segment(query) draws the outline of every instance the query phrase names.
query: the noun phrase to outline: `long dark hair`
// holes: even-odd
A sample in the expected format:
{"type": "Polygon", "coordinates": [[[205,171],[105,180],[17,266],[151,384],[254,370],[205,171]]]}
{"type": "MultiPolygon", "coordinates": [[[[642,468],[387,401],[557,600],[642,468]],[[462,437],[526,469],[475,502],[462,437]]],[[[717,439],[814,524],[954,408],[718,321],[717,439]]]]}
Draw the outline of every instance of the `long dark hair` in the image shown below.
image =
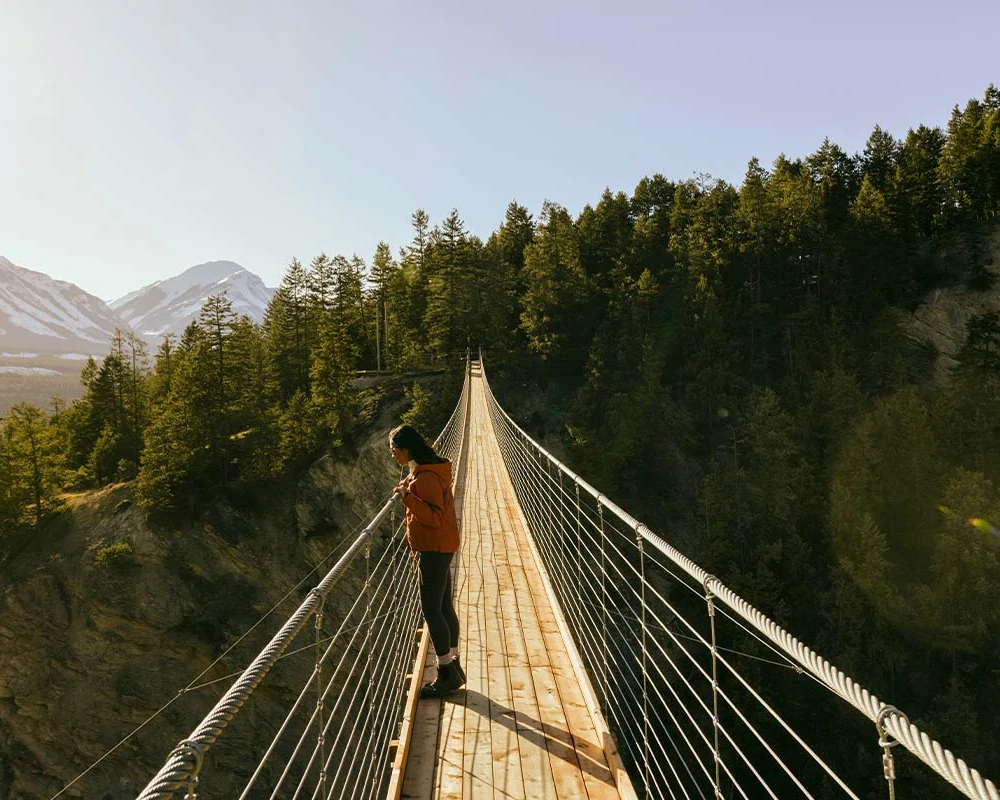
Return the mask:
{"type": "Polygon", "coordinates": [[[396,448],[408,450],[412,460],[421,465],[441,463],[446,460],[438,455],[433,448],[414,427],[407,425],[401,425],[390,431],[390,442],[396,448]]]}

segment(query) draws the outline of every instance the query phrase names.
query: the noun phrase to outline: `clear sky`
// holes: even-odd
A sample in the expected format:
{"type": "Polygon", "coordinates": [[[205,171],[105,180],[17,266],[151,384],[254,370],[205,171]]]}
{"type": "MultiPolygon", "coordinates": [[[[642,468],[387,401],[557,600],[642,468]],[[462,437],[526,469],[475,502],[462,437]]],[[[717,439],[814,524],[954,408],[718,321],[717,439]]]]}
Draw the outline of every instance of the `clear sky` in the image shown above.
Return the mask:
{"type": "Polygon", "coordinates": [[[0,256],[78,285],[107,301],[207,260],[234,260],[277,286],[292,256],[306,262],[321,251],[370,258],[380,239],[397,249],[410,240],[410,215],[422,207],[436,224],[456,206],[470,231],[484,237],[497,228],[513,198],[537,215],[545,198],[559,202],[575,214],[607,188],[630,192],[641,178],[658,172],[678,181],[705,172],[738,184],[752,155],[768,166],[779,153],[805,157],[827,136],[851,153],[859,151],[876,123],[900,138],[918,124],[945,125],[952,109],[1000,81],[999,0],[828,0],[672,0],[392,2],[213,0],[0,0],[0,256]]]}

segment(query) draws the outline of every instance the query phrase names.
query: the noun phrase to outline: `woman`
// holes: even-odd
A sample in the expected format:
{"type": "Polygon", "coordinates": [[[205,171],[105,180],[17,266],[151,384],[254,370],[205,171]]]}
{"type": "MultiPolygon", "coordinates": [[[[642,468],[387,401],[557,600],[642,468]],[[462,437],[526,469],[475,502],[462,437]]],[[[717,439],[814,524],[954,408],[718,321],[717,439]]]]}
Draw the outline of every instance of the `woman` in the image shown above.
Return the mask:
{"type": "Polygon", "coordinates": [[[452,466],[449,460],[438,455],[417,431],[409,425],[402,425],[390,431],[390,446],[393,457],[402,466],[409,466],[409,474],[394,488],[406,509],[407,544],[418,556],[421,607],[437,657],[438,671],[436,679],[422,688],[420,697],[440,697],[465,685],[466,677],[458,658],[459,621],[453,605],[453,592],[450,566],[459,545],[459,536],[452,489],[452,466]]]}

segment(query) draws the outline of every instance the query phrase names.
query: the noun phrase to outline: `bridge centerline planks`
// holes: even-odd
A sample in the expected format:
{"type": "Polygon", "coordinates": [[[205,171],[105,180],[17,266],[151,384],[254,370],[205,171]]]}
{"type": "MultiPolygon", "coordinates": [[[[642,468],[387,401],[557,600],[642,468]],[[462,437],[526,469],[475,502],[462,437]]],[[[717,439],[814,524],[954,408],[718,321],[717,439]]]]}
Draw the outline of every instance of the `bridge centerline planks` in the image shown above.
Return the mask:
{"type": "Polygon", "coordinates": [[[462,629],[461,655],[469,686],[443,701],[420,701],[419,710],[434,709],[432,724],[414,729],[402,797],[443,798],[619,798],[595,726],[562,637],[537,562],[528,541],[526,527],[490,423],[481,376],[473,370],[460,509],[463,541],[455,596],[462,629]],[[436,746],[433,769],[429,763],[431,740],[436,746]]]}

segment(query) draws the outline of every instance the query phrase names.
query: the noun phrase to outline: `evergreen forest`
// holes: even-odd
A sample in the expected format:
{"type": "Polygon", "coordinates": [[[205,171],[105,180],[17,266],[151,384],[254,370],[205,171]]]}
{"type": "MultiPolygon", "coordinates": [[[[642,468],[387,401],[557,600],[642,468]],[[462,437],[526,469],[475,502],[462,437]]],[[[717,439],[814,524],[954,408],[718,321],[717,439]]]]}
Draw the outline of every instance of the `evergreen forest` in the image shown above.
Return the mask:
{"type": "MultiPolygon", "coordinates": [[[[514,418],[598,488],[885,701],[920,713],[913,721],[994,780],[1000,769],[1000,405],[1000,313],[974,314],[954,363],[941,373],[933,348],[906,335],[901,322],[934,292],[956,288],[996,294],[1000,253],[1000,89],[991,85],[982,97],[955,107],[945,128],[917,126],[901,140],[875,126],[861,153],[849,154],[829,139],[804,158],[779,157],[768,167],[751,158],[740,187],[706,176],[676,182],[659,174],[643,178],[630,194],[607,190],[577,215],[550,200],[536,214],[514,201],[487,240],[468,232],[458,210],[434,224],[421,209],[412,214],[413,240],[396,252],[382,242],[370,260],[319,253],[308,265],[292,260],[261,324],[236,316],[224,295],[211,298],[182,336],[162,338],[153,352],[133,334],[116,333],[109,356],[82,369],[83,397],[44,408],[19,402],[0,423],[0,558],[62,511],[64,493],[134,480],[139,503],[158,519],[192,519],[214,502],[258,499],[330,449],[348,452],[366,417],[358,371],[397,372],[406,381],[414,422],[434,434],[457,399],[467,353],[481,351],[497,397],[514,418]],[[432,397],[414,375],[444,370],[446,391],[432,397]]],[[[909,796],[949,796],[935,778],[909,796]]]]}

